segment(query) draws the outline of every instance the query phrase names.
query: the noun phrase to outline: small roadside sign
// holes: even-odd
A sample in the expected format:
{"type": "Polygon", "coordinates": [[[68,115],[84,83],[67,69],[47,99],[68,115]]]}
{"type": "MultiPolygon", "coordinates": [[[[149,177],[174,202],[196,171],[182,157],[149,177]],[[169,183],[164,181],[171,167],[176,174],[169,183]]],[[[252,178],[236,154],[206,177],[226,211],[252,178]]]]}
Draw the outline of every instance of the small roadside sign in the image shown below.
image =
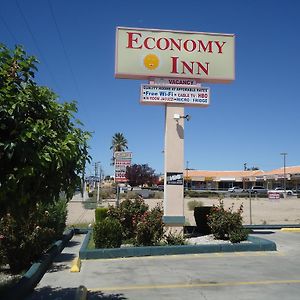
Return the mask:
{"type": "Polygon", "coordinates": [[[276,200],[280,199],[280,193],[276,192],[269,192],[268,194],[268,198],[271,200],[276,200]]]}
{"type": "Polygon", "coordinates": [[[167,172],[166,176],[167,178],[167,185],[183,185],[183,173],[181,172],[167,172]]]}
{"type": "Polygon", "coordinates": [[[143,104],[164,104],[169,103],[186,105],[201,106],[208,106],[210,103],[210,89],[204,87],[176,85],[160,85],[143,84],[141,87],[141,93],[140,102],[143,104]]]}

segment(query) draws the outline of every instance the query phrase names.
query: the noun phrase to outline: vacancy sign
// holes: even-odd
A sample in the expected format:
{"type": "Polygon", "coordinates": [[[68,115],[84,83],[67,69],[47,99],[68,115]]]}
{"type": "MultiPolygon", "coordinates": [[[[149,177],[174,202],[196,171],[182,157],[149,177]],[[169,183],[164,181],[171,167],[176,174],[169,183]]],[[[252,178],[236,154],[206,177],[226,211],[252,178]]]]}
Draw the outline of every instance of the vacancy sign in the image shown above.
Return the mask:
{"type": "Polygon", "coordinates": [[[217,82],[224,83],[233,81],[235,78],[235,36],[231,34],[188,32],[168,30],[148,29],[117,27],[116,33],[115,74],[116,78],[143,79],[148,79],[160,77],[163,78],[169,77],[176,78],[189,78],[204,82],[217,82]]]}
{"type": "Polygon", "coordinates": [[[210,92],[209,88],[191,86],[157,85],[145,84],[141,86],[141,93],[140,102],[143,104],[164,104],[168,103],[188,105],[204,106],[208,106],[210,102],[210,92]]]}

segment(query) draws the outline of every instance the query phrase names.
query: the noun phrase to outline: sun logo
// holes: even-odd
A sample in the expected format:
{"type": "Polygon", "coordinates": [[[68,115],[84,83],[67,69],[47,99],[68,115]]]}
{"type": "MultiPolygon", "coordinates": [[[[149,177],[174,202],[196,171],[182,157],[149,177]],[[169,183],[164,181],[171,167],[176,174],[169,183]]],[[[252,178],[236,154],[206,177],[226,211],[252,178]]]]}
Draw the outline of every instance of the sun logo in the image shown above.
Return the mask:
{"type": "Polygon", "coordinates": [[[149,54],[145,56],[143,62],[144,62],[144,66],[148,69],[151,70],[155,70],[159,65],[159,59],[157,55],[153,54],[149,54]]]}

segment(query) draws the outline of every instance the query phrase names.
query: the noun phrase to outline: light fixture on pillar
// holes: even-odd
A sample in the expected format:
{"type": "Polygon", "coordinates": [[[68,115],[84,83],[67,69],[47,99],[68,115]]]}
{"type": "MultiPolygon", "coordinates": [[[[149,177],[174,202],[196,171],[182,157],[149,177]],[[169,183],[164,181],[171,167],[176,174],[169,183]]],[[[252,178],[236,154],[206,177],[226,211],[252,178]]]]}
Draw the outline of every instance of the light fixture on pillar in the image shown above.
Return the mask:
{"type": "Polygon", "coordinates": [[[188,122],[191,118],[192,117],[188,114],[184,116],[180,116],[179,114],[174,114],[173,118],[178,122],[180,118],[181,119],[182,118],[187,120],[188,122]]]}

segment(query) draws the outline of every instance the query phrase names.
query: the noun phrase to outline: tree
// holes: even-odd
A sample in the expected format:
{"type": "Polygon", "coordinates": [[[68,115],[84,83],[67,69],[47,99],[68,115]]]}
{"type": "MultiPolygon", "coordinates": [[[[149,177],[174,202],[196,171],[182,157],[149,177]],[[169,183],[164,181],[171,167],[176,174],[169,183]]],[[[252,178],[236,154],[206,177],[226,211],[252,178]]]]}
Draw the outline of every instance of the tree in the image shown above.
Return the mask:
{"type": "Polygon", "coordinates": [[[250,168],[246,168],[247,171],[252,171],[259,170],[259,167],[254,166],[250,168]]]}
{"type": "Polygon", "coordinates": [[[158,181],[158,177],[159,176],[155,175],[155,170],[149,167],[148,164],[144,164],[140,165],[139,164],[135,164],[126,168],[126,179],[128,179],[128,183],[132,186],[137,186],[146,184],[151,186],[152,185],[158,181]]]}
{"type": "Polygon", "coordinates": [[[127,139],[125,138],[123,134],[118,132],[117,134],[116,132],[112,139],[112,144],[110,148],[112,150],[115,152],[120,151],[125,151],[125,149],[128,149],[127,143],[127,139]]]}
{"type": "Polygon", "coordinates": [[[59,104],[56,100],[57,96],[47,87],[39,86],[34,82],[37,60],[32,56],[28,56],[19,45],[13,51],[4,46],[0,45],[0,165],[1,169],[0,176],[0,202],[1,208],[0,217],[8,212],[18,215],[26,216],[26,212],[38,202],[50,202],[58,199],[61,192],[65,193],[69,200],[80,180],[80,176],[84,170],[86,161],[89,160],[87,141],[91,134],[80,129],[81,124],[78,120],[74,120],[74,115],[77,111],[75,102],[59,104]]]}
{"type": "Polygon", "coordinates": [[[125,149],[128,149],[127,142],[127,140],[122,133],[118,132],[113,136],[112,140],[112,144],[110,148],[113,152],[112,158],[112,162],[111,165],[114,165],[114,161],[115,157],[114,153],[120,151],[125,151],[125,149]]]}

